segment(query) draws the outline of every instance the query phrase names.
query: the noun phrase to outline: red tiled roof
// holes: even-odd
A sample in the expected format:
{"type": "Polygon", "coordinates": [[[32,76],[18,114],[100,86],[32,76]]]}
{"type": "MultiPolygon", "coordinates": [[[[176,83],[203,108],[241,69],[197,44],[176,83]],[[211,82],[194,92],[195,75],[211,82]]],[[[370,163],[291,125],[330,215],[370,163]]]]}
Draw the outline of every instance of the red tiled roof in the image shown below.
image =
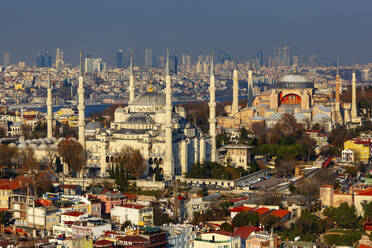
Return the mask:
{"type": "Polygon", "coordinates": [[[372,196],[372,188],[368,188],[366,189],[355,192],[358,194],[356,195],[371,196],[372,196]]]}
{"type": "Polygon", "coordinates": [[[231,212],[248,212],[253,210],[253,208],[242,206],[238,206],[240,207],[236,207],[228,210],[231,212]]]}
{"type": "Polygon", "coordinates": [[[13,180],[6,179],[2,179],[0,182],[0,189],[3,190],[14,190],[19,189],[23,187],[26,187],[26,180],[20,179],[11,179],[13,180]]]}
{"type": "Polygon", "coordinates": [[[127,198],[133,200],[137,199],[137,196],[129,193],[124,193],[125,196],[127,196],[127,198]]]}
{"type": "Polygon", "coordinates": [[[357,247],[360,248],[372,248],[372,246],[370,246],[363,244],[361,244],[357,247]]]}
{"type": "Polygon", "coordinates": [[[335,186],[329,185],[324,185],[320,187],[329,188],[333,188],[335,186]]]}
{"type": "Polygon", "coordinates": [[[104,240],[99,240],[95,242],[94,241],[94,246],[108,246],[113,244],[113,243],[112,241],[104,240]]]}
{"type": "Polygon", "coordinates": [[[141,205],[135,204],[123,204],[122,206],[127,208],[138,209],[142,209],[146,207],[141,205]]]}
{"type": "Polygon", "coordinates": [[[240,238],[244,239],[248,239],[246,238],[251,235],[251,233],[255,232],[260,230],[260,228],[252,226],[245,226],[237,228],[234,232],[234,236],[240,236],[240,238]]]}
{"type": "Polygon", "coordinates": [[[291,212],[287,210],[283,209],[277,209],[279,210],[274,210],[274,211],[269,214],[271,214],[281,219],[290,214],[291,214],[291,212]]]}
{"type": "Polygon", "coordinates": [[[239,198],[234,198],[228,201],[231,202],[237,202],[241,201],[246,200],[249,198],[247,197],[243,197],[239,198]]]}
{"type": "Polygon", "coordinates": [[[77,217],[81,215],[82,215],[86,214],[84,212],[76,211],[68,211],[70,212],[66,212],[62,214],[65,215],[77,217]]]}
{"type": "Polygon", "coordinates": [[[256,209],[252,211],[256,212],[258,215],[263,215],[271,211],[270,209],[263,207],[259,208],[256,209]]]}
{"type": "Polygon", "coordinates": [[[120,240],[128,242],[137,243],[144,243],[149,241],[149,240],[141,236],[137,235],[130,235],[128,236],[127,236],[120,238],[120,240]]]}

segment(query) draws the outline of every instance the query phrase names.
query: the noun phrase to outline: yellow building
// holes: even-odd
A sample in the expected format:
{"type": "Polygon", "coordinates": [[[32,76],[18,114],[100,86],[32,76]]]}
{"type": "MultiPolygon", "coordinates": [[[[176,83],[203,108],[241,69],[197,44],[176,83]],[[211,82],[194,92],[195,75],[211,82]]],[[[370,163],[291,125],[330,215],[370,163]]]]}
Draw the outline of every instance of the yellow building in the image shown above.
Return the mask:
{"type": "Polygon", "coordinates": [[[14,193],[18,190],[25,186],[25,184],[19,179],[1,179],[0,184],[0,209],[8,209],[9,207],[9,196],[14,193]]]}
{"type": "Polygon", "coordinates": [[[245,169],[249,169],[248,166],[251,161],[251,151],[253,147],[242,144],[229,144],[223,147],[226,151],[225,159],[224,159],[226,164],[229,164],[235,167],[242,167],[245,169]]]}
{"type": "Polygon", "coordinates": [[[370,158],[372,141],[368,139],[351,139],[353,140],[348,140],[344,142],[344,150],[348,149],[353,151],[353,154],[354,162],[361,162],[368,163],[368,162],[370,158]]]}

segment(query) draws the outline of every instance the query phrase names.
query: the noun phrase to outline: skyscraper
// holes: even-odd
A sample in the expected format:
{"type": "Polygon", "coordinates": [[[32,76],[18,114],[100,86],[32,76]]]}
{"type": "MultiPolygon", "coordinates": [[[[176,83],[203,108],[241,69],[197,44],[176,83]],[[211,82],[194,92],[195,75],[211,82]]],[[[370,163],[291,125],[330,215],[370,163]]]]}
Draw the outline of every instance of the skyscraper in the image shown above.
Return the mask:
{"type": "Polygon", "coordinates": [[[263,55],[262,51],[259,51],[257,54],[257,61],[259,66],[261,67],[263,64],[263,55]]]}
{"type": "Polygon", "coordinates": [[[118,49],[118,51],[116,57],[116,64],[117,68],[123,68],[123,49],[118,49]]]}
{"type": "Polygon", "coordinates": [[[64,63],[63,55],[63,51],[58,48],[57,47],[56,56],[56,61],[55,59],[56,63],[55,61],[56,68],[60,68],[63,67],[64,63]]]}
{"type": "Polygon", "coordinates": [[[93,73],[94,71],[94,58],[90,55],[88,55],[85,59],[85,73],[93,73]]]}
{"type": "Polygon", "coordinates": [[[48,50],[44,50],[44,51],[39,53],[37,60],[37,67],[41,68],[44,67],[49,67],[49,69],[52,65],[52,59],[50,55],[49,54],[48,50]]]}
{"type": "Polygon", "coordinates": [[[175,56],[170,56],[170,72],[171,72],[175,75],[177,75],[178,71],[178,58],[175,56]]]}
{"type": "Polygon", "coordinates": [[[309,65],[314,67],[319,65],[319,56],[317,55],[313,55],[309,57],[309,65]]]}
{"type": "Polygon", "coordinates": [[[10,65],[10,53],[8,52],[4,52],[3,57],[3,65],[5,66],[10,65]]]}
{"type": "Polygon", "coordinates": [[[145,66],[148,67],[152,67],[152,49],[148,48],[146,48],[145,53],[145,66]]]}

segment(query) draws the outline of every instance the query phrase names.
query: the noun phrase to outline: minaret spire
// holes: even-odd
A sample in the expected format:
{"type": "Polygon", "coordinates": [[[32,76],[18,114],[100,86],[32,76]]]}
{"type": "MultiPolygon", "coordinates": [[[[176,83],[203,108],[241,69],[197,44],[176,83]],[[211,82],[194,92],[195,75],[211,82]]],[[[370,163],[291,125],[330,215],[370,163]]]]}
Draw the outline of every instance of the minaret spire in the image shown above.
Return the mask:
{"type": "Polygon", "coordinates": [[[48,72],[48,77],[47,94],[47,138],[51,138],[53,137],[52,130],[52,94],[50,78],[49,70],[48,72]]]}
{"type": "Polygon", "coordinates": [[[252,69],[250,66],[248,73],[248,87],[247,92],[248,96],[247,107],[251,107],[253,102],[253,74],[252,69]]]}
{"type": "Polygon", "coordinates": [[[130,57],[130,65],[129,69],[130,73],[129,78],[129,102],[130,104],[133,103],[135,95],[135,88],[134,83],[135,85],[134,79],[133,62],[133,55],[131,50],[130,57]]]}
{"type": "Polygon", "coordinates": [[[239,99],[238,101],[239,95],[239,87],[238,83],[239,79],[239,74],[236,62],[234,67],[233,74],[233,99],[231,112],[231,116],[233,116],[237,113],[239,112],[239,99]]]}
{"type": "Polygon", "coordinates": [[[217,151],[216,142],[216,112],[215,107],[216,109],[215,92],[215,84],[214,63],[214,52],[212,52],[211,60],[210,75],[210,89],[209,87],[210,93],[210,100],[209,105],[210,113],[209,118],[210,128],[211,144],[212,148],[211,153],[211,162],[216,162],[217,151]]]}
{"type": "Polygon", "coordinates": [[[80,143],[83,147],[85,150],[85,113],[84,94],[84,76],[82,64],[82,51],[80,51],[80,69],[78,89],[78,109],[79,113],[78,122],[78,139],[80,143]]]}
{"type": "Polygon", "coordinates": [[[356,76],[355,71],[353,68],[352,77],[352,105],[351,114],[352,120],[356,118],[357,116],[356,95],[356,76]]]}
{"type": "Polygon", "coordinates": [[[173,178],[175,174],[173,158],[173,147],[172,140],[173,142],[172,133],[172,97],[171,80],[169,66],[170,66],[169,61],[169,49],[167,49],[166,75],[166,86],[165,90],[166,96],[166,104],[165,109],[166,113],[165,128],[165,156],[164,169],[163,167],[165,177],[169,178],[173,178]]]}

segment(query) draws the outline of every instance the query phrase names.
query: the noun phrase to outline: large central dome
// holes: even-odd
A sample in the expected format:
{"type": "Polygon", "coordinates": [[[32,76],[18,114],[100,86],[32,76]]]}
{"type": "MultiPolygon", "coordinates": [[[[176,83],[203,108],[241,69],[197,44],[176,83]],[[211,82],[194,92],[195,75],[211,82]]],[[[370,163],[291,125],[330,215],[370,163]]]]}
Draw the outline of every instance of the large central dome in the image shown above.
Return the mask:
{"type": "Polygon", "coordinates": [[[278,83],[276,84],[276,88],[283,89],[298,89],[313,88],[314,86],[313,82],[309,79],[301,75],[297,74],[289,74],[280,78],[278,83]]]}
{"type": "Polygon", "coordinates": [[[166,97],[164,93],[163,93],[155,91],[151,92],[145,92],[137,96],[132,104],[132,105],[141,106],[165,106],[166,102],[166,97]]]}

